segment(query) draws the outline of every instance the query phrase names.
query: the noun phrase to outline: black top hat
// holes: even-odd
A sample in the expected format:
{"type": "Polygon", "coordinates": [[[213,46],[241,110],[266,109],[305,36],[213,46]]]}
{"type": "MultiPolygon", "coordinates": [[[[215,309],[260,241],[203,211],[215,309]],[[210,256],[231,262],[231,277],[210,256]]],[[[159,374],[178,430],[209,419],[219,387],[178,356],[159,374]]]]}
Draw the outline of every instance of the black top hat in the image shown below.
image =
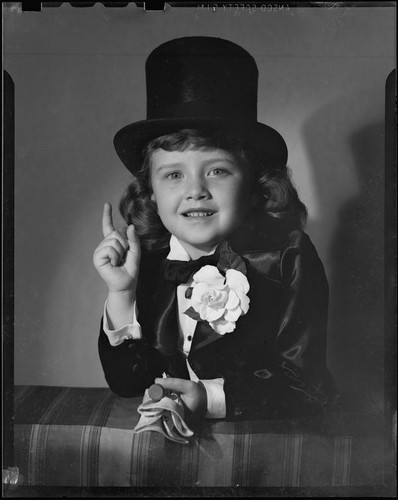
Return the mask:
{"type": "Polygon", "coordinates": [[[267,164],[277,167],[285,167],[287,159],[287,149],[284,139],[276,130],[257,121],[257,98],[258,70],[253,57],[244,49],[232,42],[218,38],[208,37],[185,37],[166,42],[155,49],[148,57],[146,63],[147,105],[147,119],[130,124],[117,132],[114,139],[115,148],[124,165],[133,173],[140,168],[143,159],[142,152],[147,143],[160,136],[185,128],[198,128],[208,130],[224,130],[236,134],[244,140],[249,141],[271,160],[267,164]]]}

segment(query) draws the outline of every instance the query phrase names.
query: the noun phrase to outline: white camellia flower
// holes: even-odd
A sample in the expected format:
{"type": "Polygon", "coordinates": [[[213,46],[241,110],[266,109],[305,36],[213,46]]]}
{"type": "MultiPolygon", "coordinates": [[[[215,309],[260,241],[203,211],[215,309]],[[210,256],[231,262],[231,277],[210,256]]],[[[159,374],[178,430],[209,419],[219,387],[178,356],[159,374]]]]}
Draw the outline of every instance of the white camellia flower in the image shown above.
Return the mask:
{"type": "Polygon", "coordinates": [[[236,322],[240,316],[246,314],[249,308],[250,299],[247,295],[250,288],[248,281],[245,275],[239,271],[232,269],[227,270],[225,278],[215,266],[206,265],[193,275],[193,280],[191,300],[193,309],[197,312],[202,320],[208,321],[211,327],[220,335],[234,331],[236,326],[236,322]]]}

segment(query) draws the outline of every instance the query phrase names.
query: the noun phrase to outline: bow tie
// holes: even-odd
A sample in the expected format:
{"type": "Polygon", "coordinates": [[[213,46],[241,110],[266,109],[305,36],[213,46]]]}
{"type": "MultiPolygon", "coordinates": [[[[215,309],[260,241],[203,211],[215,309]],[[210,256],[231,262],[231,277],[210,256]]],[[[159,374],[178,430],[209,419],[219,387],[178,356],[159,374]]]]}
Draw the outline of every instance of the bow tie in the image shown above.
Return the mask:
{"type": "Polygon", "coordinates": [[[199,259],[187,261],[171,260],[165,259],[163,270],[165,279],[179,284],[183,283],[187,283],[191,275],[197,272],[201,268],[206,265],[211,265],[216,266],[219,260],[219,256],[217,252],[211,255],[200,257],[199,259]]]}

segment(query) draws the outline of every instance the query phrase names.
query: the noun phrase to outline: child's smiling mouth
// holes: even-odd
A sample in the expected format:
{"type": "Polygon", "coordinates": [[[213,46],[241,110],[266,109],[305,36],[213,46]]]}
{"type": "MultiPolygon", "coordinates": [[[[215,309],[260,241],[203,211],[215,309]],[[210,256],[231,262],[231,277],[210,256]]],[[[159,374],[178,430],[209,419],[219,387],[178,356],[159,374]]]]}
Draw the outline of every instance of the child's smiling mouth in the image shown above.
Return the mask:
{"type": "Polygon", "coordinates": [[[182,212],[182,215],[187,218],[203,218],[210,217],[216,213],[214,210],[196,209],[191,209],[186,211],[182,212]]]}

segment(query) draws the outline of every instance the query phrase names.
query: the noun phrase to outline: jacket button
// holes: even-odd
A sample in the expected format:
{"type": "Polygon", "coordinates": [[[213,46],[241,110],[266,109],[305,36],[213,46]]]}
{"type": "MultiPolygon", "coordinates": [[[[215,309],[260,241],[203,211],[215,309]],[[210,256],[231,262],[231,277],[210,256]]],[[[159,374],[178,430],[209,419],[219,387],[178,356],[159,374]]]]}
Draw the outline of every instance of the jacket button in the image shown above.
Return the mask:
{"type": "Polygon", "coordinates": [[[243,409],[241,407],[237,407],[236,409],[235,407],[234,414],[235,416],[239,416],[243,413],[243,409]]]}

